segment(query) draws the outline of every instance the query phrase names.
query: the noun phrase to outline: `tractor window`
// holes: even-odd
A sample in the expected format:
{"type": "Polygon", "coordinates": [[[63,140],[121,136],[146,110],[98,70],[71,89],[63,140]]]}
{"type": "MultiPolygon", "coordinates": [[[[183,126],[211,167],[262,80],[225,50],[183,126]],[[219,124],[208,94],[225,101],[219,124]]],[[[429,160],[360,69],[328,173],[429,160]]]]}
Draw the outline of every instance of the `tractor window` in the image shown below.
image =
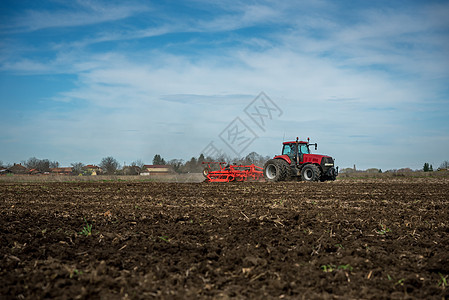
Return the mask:
{"type": "Polygon", "coordinates": [[[293,145],[287,144],[285,144],[283,150],[282,154],[285,155],[289,155],[287,156],[294,155],[294,150],[292,146],[293,145]]]}
{"type": "Polygon", "coordinates": [[[309,154],[309,149],[307,145],[308,144],[300,144],[300,147],[299,152],[303,154],[309,154]]]}

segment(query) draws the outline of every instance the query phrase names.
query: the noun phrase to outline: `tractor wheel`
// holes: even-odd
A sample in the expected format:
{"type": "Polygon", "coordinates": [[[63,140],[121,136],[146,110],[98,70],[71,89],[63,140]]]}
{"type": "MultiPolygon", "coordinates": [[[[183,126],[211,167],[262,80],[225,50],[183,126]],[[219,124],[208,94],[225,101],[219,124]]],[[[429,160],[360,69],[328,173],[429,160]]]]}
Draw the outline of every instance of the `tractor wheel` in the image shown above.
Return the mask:
{"type": "Polygon", "coordinates": [[[303,181],[319,181],[321,176],[321,172],[319,168],[315,165],[311,164],[308,164],[304,166],[301,171],[301,176],[303,181]]]}
{"type": "Polygon", "coordinates": [[[209,167],[205,167],[202,173],[205,178],[206,176],[206,179],[209,174],[211,170],[209,167]]]}
{"type": "Polygon", "coordinates": [[[286,161],[281,159],[277,159],[279,164],[280,164],[283,169],[282,173],[283,172],[285,174],[282,180],[288,181],[292,180],[292,176],[293,174],[292,170],[290,166],[286,161]]]}
{"type": "Polygon", "coordinates": [[[269,159],[265,164],[263,169],[263,173],[266,180],[270,182],[275,182],[284,180],[286,176],[286,170],[283,164],[282,165],[283,160],[277,159],[269,159]]]}

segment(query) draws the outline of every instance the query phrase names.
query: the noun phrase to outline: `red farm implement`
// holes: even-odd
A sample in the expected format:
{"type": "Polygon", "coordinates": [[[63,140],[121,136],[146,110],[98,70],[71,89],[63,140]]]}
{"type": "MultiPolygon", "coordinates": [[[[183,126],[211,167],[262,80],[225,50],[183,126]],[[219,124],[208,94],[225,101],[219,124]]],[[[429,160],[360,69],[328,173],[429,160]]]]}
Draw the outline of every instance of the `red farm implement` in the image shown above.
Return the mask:
{"type": "Polygon", "coordinates": [[[230,165],[225,162],[203,162],[203,164],[207,164],[207,167],[203,170],[203,174],[206,178],[205,182],[230,182],[237,181],[235,182],[252,181],[259,181],[264,180],[263,172],[263,168],[257,166],[253,164],[249,165],[230,165]],[[219,169],[217,170],[212,170],[212,165],[218,165],[219,169]]]}

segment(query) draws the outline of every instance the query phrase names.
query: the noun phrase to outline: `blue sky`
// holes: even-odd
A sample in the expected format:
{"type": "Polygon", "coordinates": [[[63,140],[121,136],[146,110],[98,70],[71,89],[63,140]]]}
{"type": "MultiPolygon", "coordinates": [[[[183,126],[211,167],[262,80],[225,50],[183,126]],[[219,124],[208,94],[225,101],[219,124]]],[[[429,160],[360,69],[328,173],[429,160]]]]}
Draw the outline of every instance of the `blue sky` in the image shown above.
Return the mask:
{"type": "Polygon", "coordinates": [[[257,137],[240,155],[253,151],[270,156],[280,152],[282,141],[298,137],[318,142],[318,152],[333,156],[340,167],[377,168],[387,169],[407,167],[418,169],[427,161],[436,167],[449,158],[449,1],[96,1],[55,1],[1,1],[0,6],[0,160],[9,163],[19,162],[33,156],[58,161],[66,167],[74,162],[99,163],[104,156],[113,156],[122,163],[140,159],[149,164],[156,153],[167,159],[196,157],[211,142],[225,153],[235,156],[220,134],[238,117],[257,137]],[[243,112],[262,91],[281,109],[261,129],[243,112]]]}

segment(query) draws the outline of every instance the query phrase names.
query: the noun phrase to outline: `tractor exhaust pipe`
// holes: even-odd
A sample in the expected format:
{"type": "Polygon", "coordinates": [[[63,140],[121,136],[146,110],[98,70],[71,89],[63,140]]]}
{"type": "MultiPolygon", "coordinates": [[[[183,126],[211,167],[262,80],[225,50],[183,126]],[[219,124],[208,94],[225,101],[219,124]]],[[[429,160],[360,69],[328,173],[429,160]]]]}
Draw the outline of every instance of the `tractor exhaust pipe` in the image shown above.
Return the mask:
{"type": "Polygon", "coordinates": [[[309,140],[310,142],[310,138],[307,138],[308,143],[309,147],[310,145],[314,145],[315,147],[315,152],[317,149],[317,143],[311,144],[310,144],[309,140]]]}

